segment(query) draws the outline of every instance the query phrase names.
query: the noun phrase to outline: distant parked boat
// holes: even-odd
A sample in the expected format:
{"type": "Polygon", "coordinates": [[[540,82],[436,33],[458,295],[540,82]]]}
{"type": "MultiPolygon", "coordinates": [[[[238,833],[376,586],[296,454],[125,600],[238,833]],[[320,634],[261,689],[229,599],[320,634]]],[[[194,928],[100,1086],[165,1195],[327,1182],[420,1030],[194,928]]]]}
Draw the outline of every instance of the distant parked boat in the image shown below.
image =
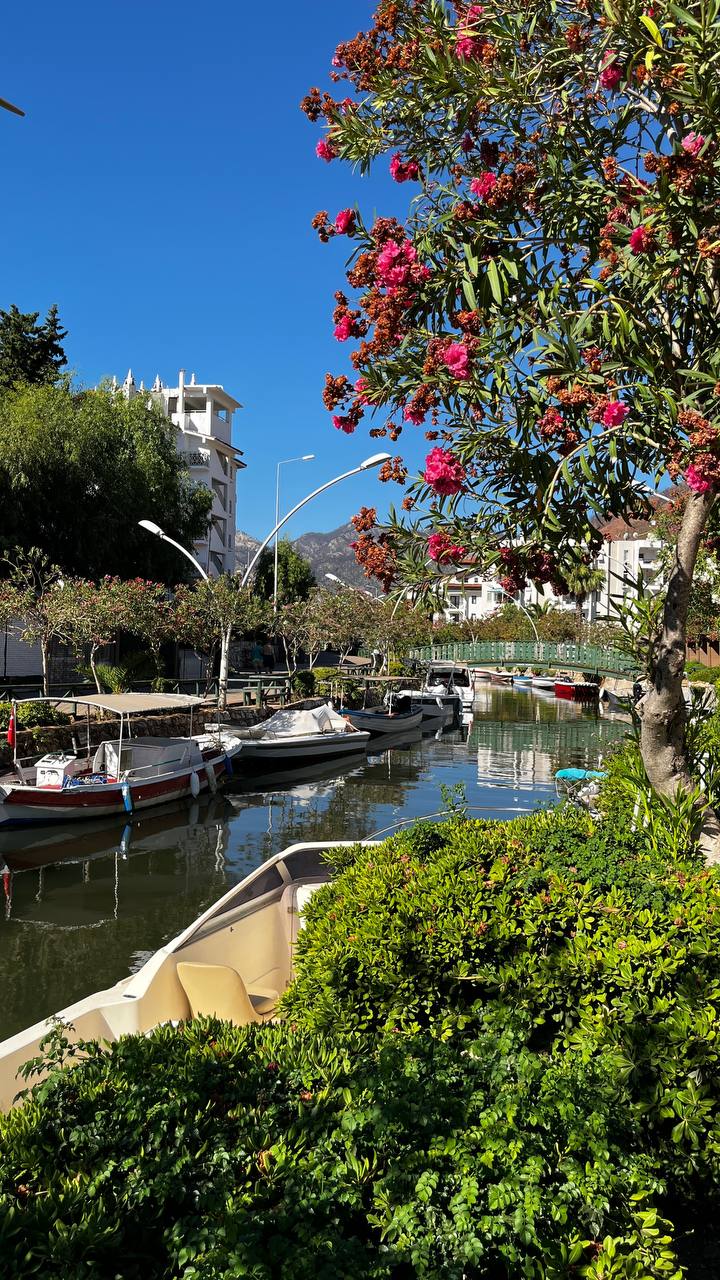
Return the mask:
{"type": "Polygon", "coordinates": [[[531,684],[533,688],[544,690],[554,691],[555,685],[555,677],[542,676],[531,676],[531,684]]]}
{"type": "Polygon", "coordinates": [[[508,672],[497,670],[491,672],[490,675],[491,682],[495,684],[506,685],[512,685],[513,681],[513,675],[508,672]]]}

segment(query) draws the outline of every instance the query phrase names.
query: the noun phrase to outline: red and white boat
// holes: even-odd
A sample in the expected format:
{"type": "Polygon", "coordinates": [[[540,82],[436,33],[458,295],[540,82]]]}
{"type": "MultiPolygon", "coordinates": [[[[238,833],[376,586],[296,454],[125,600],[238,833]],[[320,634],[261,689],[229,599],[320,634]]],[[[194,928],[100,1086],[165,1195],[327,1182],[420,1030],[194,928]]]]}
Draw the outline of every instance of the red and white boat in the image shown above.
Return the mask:
{"type": "Polygon", "coordinates": [[[132,737],[131,715],[159,711],[190,711],[202,701],[186,695],[124,694],[64,700],[64,704],[86,707],[88,715],[87,746],[71,752],[57,751],[34,758],[21,759],[16,756],[15,705],[8,735],[14,754],[13,771],[0,777],[0,827],[16,827],[121,815],[216,789],[218,780],[225,774],[227,753],[221,740],[207,744],[192,737],[132,737]],[[119,717],[119,730],[96,745],[90,745],[90,709],[115,712],[119,717]]]}
{"type": "Polygon", "coordinates": [[[599,685],[590,681],[576,681],[570,678],[560,678],[555,681],[554,687],[555,697],[582,702],[588,702],[597,700],[599,696],[599,685]]]}

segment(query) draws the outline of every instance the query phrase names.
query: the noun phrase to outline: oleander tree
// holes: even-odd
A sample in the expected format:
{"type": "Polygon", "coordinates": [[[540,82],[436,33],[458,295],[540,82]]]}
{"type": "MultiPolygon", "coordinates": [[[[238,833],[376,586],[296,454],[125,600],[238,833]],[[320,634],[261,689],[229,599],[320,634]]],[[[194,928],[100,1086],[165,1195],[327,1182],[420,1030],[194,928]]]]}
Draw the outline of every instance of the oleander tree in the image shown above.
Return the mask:
{"type": "MultiPolygon", "coordinates": [[[[123,580],[107,576],[98,582],[77,578],[61,579],[55,587],[53,603],[62,622],[63,638],[81,654],[87,651],[92,674],[98,694],[103,691],[96,666],[98,650],[112,642],[120,631],[131,629],[132,621],[123,580]]],[[[132,590],[131,599],[136,599],[132,590]]]]}
{"type": "MultiPolygon", "coordinates": [[[[333,93],[312,89],[302,105],[310,119],[326,123],[316,151],[324,161],[345,160],[363,173],[379,161],[410,194],[406,217],[365,219],[358,208],[318,214],[313,223],[322,239],[350,237],[349,291],[337,291],[333,324],[338,341],[354,340],[351,373],[328,374],[323,398],[336,428],[350,434],[369,418],[373,434],[396,440],[404,429],[423,428],[431,447],[422,474],[409,484],[401,514],[362,532],[355,553],[381,581],[423,594],[436,571],[468,557],[481,569],[500,570],[504,587],[514,593],[530,579],[565,593],[567,566],[591,563],[600,541],[593,518],[648,514],[647,485],[682,474],[690,491],[676,543],[651,663],[651,687],[639,706],[643,760],[652,786],[667,797],[691,789],[681,688],[688,603],[697,553],[713,521],[720,480],[720,97],[718,86],[719,0],[694,0],[684,9],[668,0],[534,0],[516,6],[497,0],[474,4],[436,0],[383,0],[369,30],[338,46],[331,73],[333,93]]],[[[708,810],[699,838],[706,855],[720,857],[720,820],[708,810]]],[[[385,479],[407,479],[401,455],[385,467],[385,479]]]]}

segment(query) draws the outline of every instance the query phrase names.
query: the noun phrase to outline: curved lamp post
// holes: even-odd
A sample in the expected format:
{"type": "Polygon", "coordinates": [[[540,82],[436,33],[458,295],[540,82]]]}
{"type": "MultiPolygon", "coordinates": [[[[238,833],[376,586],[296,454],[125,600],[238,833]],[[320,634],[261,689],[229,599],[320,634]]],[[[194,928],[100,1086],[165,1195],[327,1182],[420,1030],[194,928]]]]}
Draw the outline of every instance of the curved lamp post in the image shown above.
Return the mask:
{"type": "Polygon", "coordinates": [[[3,98],[0,98],[0,107],[19,116],[24,117],[26,112],[3,98]]]}
{"type": "Polygon", "coordinates": [[[209,581],[209,575],[194,556],[181,544],[171,538],[155,523],[149,520],[144,519],[138,521],[138,525],[174,547],[186,557],[193,565],[204,580],[209,581]]]}
{"type": "Polygon", "coordinates": [[[276,524],[260,545],[242,577],[241,587],[246,586],[260,556],[282,527],[305,505],[331,487],[345,479],[369,469],[379,466],[383,463],[390,460],[391,455],[387,453],[379,453],[365,460],[357,466],[325,483],[310,493],[297,504],[280,520],[276,524]]]}
{"type": "MultiPolygon", "coordinates": [[[[276,465],[276,491],[275,514],[275,521],[277,526],[280,519],[279,507],[280,491],[280,470],[281,466],[296,462],[302,462],[313,460],[316,455],[304,455],[280,461],[276,465]]],[[[276,533],[274,541],[274,561],[273,612],[277,612],[278,580],[278,538],[276,533]]]]}
{"type": "Polygon", "coordinates": [[[325,578],[338,585],[346,589],[362,594],[367,597],[373,599],[375,598],[371,592],[354,585],[347,583],[335,574],[328,572],[325,573],[325,578]]]}

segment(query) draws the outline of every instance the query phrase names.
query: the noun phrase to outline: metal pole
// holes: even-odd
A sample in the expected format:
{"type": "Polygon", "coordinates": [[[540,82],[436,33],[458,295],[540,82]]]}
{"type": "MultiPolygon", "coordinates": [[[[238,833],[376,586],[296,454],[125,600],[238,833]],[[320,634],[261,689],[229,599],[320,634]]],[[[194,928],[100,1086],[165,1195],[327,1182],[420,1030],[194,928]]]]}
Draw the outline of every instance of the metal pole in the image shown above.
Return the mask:
{"type": "Polygon", "coordinates": [[[275,521],[276,529],[274,541],[274,577],[273,600],[273,612],[277,613],[278,579],[278,546],[279,544],[277,527],[279,523],[279,493],[280,471],[281,462],[278,462],[276,468],[276,488],[275,521]]]}

